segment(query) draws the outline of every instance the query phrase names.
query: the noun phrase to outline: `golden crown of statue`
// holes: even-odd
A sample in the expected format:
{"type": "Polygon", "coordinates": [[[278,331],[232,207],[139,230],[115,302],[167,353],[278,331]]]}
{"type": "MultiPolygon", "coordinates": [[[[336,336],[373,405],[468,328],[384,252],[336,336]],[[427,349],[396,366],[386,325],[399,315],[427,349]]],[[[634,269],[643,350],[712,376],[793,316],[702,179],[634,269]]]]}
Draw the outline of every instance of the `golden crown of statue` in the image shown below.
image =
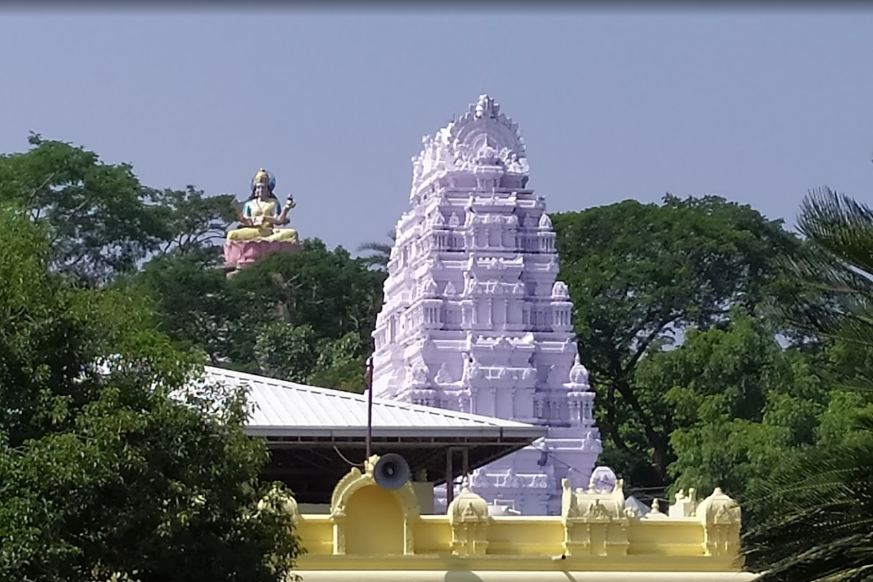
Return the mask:
{"type": "Polygon", "coordinates": [[[274,175],[266,169],[261,168],[252,180],[251,185],[252,192],[258,184],[266,185],[272,193],[276,186],[276,180],[274,175]]]}
{"type": "Polygon", "coordinates": [[[270,185],[271,177],[269,173],[266,169],[261,168],[255,176],[253,180],[253,184],[261,184],[270,185]]]}

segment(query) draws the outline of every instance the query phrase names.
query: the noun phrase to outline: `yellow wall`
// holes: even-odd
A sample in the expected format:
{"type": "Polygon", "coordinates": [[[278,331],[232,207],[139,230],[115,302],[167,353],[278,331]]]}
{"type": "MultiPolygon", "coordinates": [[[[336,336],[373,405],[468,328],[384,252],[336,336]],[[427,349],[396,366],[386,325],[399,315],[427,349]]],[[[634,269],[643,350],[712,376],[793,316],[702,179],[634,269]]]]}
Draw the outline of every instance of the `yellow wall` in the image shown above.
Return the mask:
{"type": "Polygon", "coordinates": [[[359,490],[348,500],[347,509],[346,555],[383,555],[404,553],[404,539],[403,530],[399,525],[403,520],[403,513],[399,501],[393,493],[376,485],[367,485],[359,490]]]}
{"type": "Polygon", "coordinates": [[[667,515],[656,511],[642,519],[625,509],[621,483],[611,493],[565,489],[562,516],[488,516],[485,501],[467,489],[456,498],[445,515],[421,515],[411,483],[393,492],[380,488],[372,479],[372,462],[364,473],[354,468],[335,488],[329,515],[293,515],[305,554],[297,563],[304,582],[352,580],[470,582],[498,580],[582,582],[587,581],[621,581],[743,582],[754,577],[743,572],[739,552],[739,507],[719,490],[699,503],[693,496],[678,500],[667,515]]]}
{"type": "Polygon", "coordinates": [[[369,570],[340,571],[332,570],[307,570],[296,573],[302,578],[302,582],[751,582],[755,576],[745,573],[685,573],[677,572],[655,573],[626,571],[620,572],[592,572],[565,570],[546,572],[519,571],[515,572],[452,570],[392,570],[373,569],[369,570]]]}
{"type": "MultiPolygon", "coordinates": [[[[650,521],[640,520],[629,523],[628,534],[629,544],[621,562],[630,563],[629,557],[687,557],[707,558],[708,563],[726,565],[736,560],[733,570],[739,567],[739,556],[733,555],[716,560],[705,554],[703,528],[698,521],[691,518],[679,520],[650,521]]],[[[564,527],[560,517],[499,516],[490,518],[486,556],[551,557],[563,554],[564,527]]],[[[363,520],[348,528],[346,555],[403,555],[399,511],[393,515],[357,514],[363,520]]],[[[416,518],[413,523],[414,555],[452,555],[451,542],[452,528],[446,515],[427,515],[416,518]]],[[[301,515],[297,523],[297,532],[309,556],[335,556],[333,541],[333,522],[329,515],[301,515]]]]}

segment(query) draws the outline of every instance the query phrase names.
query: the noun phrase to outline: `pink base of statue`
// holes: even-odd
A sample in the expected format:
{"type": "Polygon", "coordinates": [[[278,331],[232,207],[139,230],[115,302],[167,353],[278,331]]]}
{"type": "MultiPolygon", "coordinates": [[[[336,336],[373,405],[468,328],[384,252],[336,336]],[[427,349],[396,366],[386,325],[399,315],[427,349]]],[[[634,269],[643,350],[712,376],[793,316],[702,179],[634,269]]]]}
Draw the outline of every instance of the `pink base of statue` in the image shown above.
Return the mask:
{"type": "Polygon", "coordinates": [[[248,266],[270,254],[277,253],[295,253],[299,251],[300,245],[296,243],[276,241],[241,241],[237,242],[226,242],[224,248],[225,268],[231,268],[240,269],[248,266]]]}

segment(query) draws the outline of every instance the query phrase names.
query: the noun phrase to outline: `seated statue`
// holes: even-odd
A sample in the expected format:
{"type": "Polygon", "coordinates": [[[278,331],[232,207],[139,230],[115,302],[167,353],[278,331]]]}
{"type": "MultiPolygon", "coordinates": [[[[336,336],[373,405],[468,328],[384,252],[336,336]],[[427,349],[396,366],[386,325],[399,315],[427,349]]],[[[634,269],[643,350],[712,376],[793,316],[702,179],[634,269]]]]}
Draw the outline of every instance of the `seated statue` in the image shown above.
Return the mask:
{"type": "Polygon", "coordinates": [[[276,182],[275,177],[265,169],[260,169],[252,181],[251,196],[241,207],[235,200],[235,207],[241,227],[227,233],[227,243],[244,242],[285,242],[295,244],[299,241],[296,230],[289,228],[276,228],[289,224],[287,213],[296,206],[292,195],[279,211],[279,202],[274,193],[276,182]]]}

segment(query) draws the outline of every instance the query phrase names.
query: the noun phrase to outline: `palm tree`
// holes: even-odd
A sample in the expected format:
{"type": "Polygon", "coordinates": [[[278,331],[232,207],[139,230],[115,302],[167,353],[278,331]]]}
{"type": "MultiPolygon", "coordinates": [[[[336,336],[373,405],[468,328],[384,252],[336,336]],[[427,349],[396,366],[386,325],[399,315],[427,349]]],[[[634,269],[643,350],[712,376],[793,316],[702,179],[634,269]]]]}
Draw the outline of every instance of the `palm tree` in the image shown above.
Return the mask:
{"type": "Polygon", "coordinates": [[[387,270],[387,266],[390,259],[390,254],[396,239],[396,231],[392,230],[387,234],[392,243],[384,243],[372,241],[361,244],[357,249],[358,252],[368,252],[369,254],[359,258],[370,268],[380,270],[387,270]]]}
{"type": "Polygon", "coordinates": [[[771,494],[756,501],[769,507],[765,517],[745,534],[743,539],[748,565],[755,570],[764,572],[756,582],[859,582],[873,580],[873,462],[873,415],[866,414],[856,420],[856,433],[848,443],[831,450],[815,449],[801,460],[788,464],[770,483],[771,494]]]}
{"type": "MultiPolygon", "coordinates": [[[[845,444],[828,450],[814,449],[796,461],[787,463],[767,485],[768,491],[753,501],[759,510],[758,519],[743,538],[747,560],[752,568],[763,572],[760,582],[857,582],[873,580],[873,415],[865,414],[856,419],[855,431],[845,444]]],[[[802,204],[798,223],[809,244],[802,257],[793,259],[788,266],[816,294],[800,296],[794,304],[786,306],[786,313],[803,328],[820,336],[873,349],[873,210],[841,194],[825,189],[810,194],[802,204]]],[[[873,386],[871,370],[854,370],[852,383],[841,387],[867,390],[873,386]]]]}

